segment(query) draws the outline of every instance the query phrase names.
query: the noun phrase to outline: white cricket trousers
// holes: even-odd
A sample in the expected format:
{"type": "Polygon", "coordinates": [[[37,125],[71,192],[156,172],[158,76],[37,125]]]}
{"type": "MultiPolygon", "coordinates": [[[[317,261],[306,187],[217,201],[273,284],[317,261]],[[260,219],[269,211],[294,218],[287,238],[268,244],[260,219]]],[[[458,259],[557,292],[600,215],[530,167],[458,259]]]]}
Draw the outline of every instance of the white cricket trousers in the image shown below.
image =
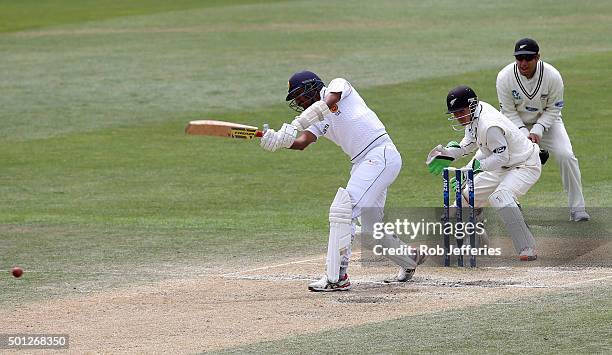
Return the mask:
{"type": "Polygon", "coordinates": [[[354,164],[351,170],[351,176],[348,182],[346,189],[350,195],[353,207],[353,219],[360,217],[363,209],[373,207],[380,209],[381,213],[379,222],[383,219],[382,210],[384,209],[388,187],[395,181],[401,169],[402,163],[400,154],[395,146],[391,143],[383,143],[367,152],[359,161],[354,164]]]}
{"type": "MultiPolygon", "coordinates": [[[[402,164],[402,159],[397,149],[390,140],[378,146],[373,148],[363,157],[353,165],[350,178],[346,188],[351,198],[353,219],[362,217],[362,241],[368,249],[376,244],[389,248],[398,248],[405,245],[396,235],[386,235],[380,240],[375,241],[372,237],[370,228],[376,223],[383,221],[385,205],[388,187],[393,183],[399,174],[402,164]]],[[[388,259],[406,269],[416,268],[416,263],[409,255],[387,255],[388,259]]],[[[350,247],[342,262],[343,267],[347,267],[351,252],[350,247]]]]}
{"type": "Polygon", "coordinates": [[[568,196],[568,206],[573,211],[585,211],[585,203],[582,190],[581,175],[578,161],[574,154],[571,143],[562,119],[558,119],[553,124],[544,134],[540,142],[540,148],[548,150],[551,155],[556,161],[559,167],[563,187],[568,196]]]}
{"type": "MultiPolygon", "coordinates": [[[[536,144],[533,144],[533,152],[526,162],[522,165],[509,169],[505,169],[501,168],[493,171],[484,171],[474,176],[474,195],[475,209],[489,205],[489,197],[493,192],[503,190],[510,192],[517,203],[519,197],[525,195],[530,188],[537,182],[541,174],[541,166],[539,158],[539,150],[536,144]]],[[[466,185],[463,190],[464,206],[467,206],[468,189],[466,185]]]]}

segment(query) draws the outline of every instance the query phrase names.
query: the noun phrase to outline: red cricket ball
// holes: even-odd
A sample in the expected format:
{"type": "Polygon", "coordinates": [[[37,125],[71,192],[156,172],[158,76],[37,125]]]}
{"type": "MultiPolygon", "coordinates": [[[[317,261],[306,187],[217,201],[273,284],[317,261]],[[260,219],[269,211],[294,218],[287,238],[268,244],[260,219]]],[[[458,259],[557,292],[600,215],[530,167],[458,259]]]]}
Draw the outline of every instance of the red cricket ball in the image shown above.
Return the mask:
{"type": "Polygon", "coordinates": [[[11,269],[11,274],[16,278],[18,278],[22,276],[23,274],[23,269],[20,267],[16,266],[11,269]]]}

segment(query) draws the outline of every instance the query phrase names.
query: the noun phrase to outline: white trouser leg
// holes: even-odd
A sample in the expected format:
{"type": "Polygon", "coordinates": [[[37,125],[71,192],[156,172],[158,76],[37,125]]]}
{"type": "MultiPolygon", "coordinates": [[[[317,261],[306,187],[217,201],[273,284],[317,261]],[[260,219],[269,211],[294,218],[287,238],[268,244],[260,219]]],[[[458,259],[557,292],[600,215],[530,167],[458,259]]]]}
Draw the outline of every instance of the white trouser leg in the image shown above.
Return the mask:
{"type": "Polygon", "coordinates": [[[562,120],[558,120],[544,133],[540,143],[540,147],[548,150],[550,154],[554,157],[559,167],[563,186],[568,195],[568,202],[569,206],[572,211],[585,209],[585,203],[582,190],[581,175],[579,167],[579,163],[573,152],[572,145],[562,120]]]}
{"type": "MultiPolygon", "coordinates": [[[[493,171],[488,171],[477,174],[474,179],[474,189],[475,209],[489,205],[489,198],[492,193],[499,190],[506,190],[510,192],[515,200],[526,194],[529,189],[537,182],[541,174],[541,165],[539,162],[538,152],[534,150],[534,152],[525,165],[510,170],[500,169],[493,171]]],[[[462,192],[464,206],[466,206],[468,194],[467,186],[465,186],[462,192]]]]}
{"type": "MultiPolygon", "coordinates": [[[[475,208],[480,208],[488,205],[488,198],[495,190],[504,176],[505,172],[497,170],[499,171],[487,171],[474,175],[474,202],[475,208]]],[[[467,206],[468,200],[468,187],[467,185],[462,189],[463,202],[463,206],[467,206]]]]}
{"type": "MultiPolygon", "coordinates": [[[[397,248],[405,245],[400,239],[393,235],[386,235],[380,240],[373,240],[371,228],[374,224],[383,220],[387,190],[399,174],[402,163],[400,154],[394,146],[389,145],[374,148],[358,163],[353,168],[347,189],[354,203],[353,218],[361,217],[363,227],[362,232],[364,244],[368,247],[377,244],[387,248],[397,248]]],[[[416,262],[407,255],[394,256],[388,256],[395,263],[405,268],[416,268],[416,262]]]]}
{"type": "MultiPolygon", "coordinates": [[[[512,240],[517,253],[521,253],[527,250],[535,250],[535,240],[524,220],[524,218],[516,202],[520,196],[525,195],[530,188],[537,182],[541,174],[541,167],[537,150],[534,150],[533,154],[523,166],[508,170],[500,169],[490,172],[484,172],[476,175],[474,182],[475,186],[475,206],[478,208],[488,204],[495,208],[503,222],[512,240]]],[[[467,196],[467,186],[463,193],[464,201],[467,196]]]]}

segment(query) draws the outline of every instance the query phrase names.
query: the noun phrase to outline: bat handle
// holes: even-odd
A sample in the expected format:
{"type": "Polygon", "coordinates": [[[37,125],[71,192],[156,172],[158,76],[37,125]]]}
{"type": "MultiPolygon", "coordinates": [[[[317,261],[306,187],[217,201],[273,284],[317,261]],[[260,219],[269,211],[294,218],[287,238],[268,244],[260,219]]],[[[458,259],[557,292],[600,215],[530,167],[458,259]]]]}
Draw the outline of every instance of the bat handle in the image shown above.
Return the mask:
{"type": "Polygon", "coordinates": [[[260,131],[258,130],[255,135],[257,137],[262,137],[269,128],[269,124],[268,123],[264,123],[263,126],[263,130],[260,131]]]}

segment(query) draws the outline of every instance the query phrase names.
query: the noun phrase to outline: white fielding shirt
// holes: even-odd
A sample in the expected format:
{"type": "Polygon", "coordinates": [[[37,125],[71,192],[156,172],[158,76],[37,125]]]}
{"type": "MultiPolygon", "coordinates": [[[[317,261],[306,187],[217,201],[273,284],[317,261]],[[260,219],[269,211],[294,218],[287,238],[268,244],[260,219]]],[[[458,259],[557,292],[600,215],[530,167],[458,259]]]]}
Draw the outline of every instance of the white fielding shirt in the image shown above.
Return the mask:
{"type": "Polygon", "coordinates": [[[496,170],[501,167],[508,168],[525,164],[532,154],[537,145],[528,140],[510,120],[503,115],[492,106],[486,102],[480,101],[478,107],[474,113],[475,118],[465,129],[465,133],[464,137],[460,143],[464,156],[478,149],[480,149],[475,158],[481,160],[481,169],[484,171],[491,171],[496,170]]]}
{"type": "Polygon", "coordinates": [[[545,129],[549,129],[553,123],[561,118],[561,110],[564,106],[563,95],[564,88],[561,75],[553,66],[540,60],[537,64],[534,76],[530,80],[520,74],[516,63],[510,63],[500,71],[497,77],[496,88],[501,112],[526,134],[530,133],[527,128],[522,128],[528,125],[532,125],[531,132],[541,137],[545,129]]]}
{"type": "Polygon", "coordinates": [[[330,82],[328,86],[321,89],[320,96],[323,100],[328,93],[341,93],[341,99],[334,107],[330,108],[331,113],[326,116],[322,121],[313,124],[307,130],[317,137],[324,136],[339,146],[350,158],[354,162],[368,150],[385,140],[389,140],[385,127],[376,114],[366,104],[359,94],[346,79],[336,78],[330,82]]]}

